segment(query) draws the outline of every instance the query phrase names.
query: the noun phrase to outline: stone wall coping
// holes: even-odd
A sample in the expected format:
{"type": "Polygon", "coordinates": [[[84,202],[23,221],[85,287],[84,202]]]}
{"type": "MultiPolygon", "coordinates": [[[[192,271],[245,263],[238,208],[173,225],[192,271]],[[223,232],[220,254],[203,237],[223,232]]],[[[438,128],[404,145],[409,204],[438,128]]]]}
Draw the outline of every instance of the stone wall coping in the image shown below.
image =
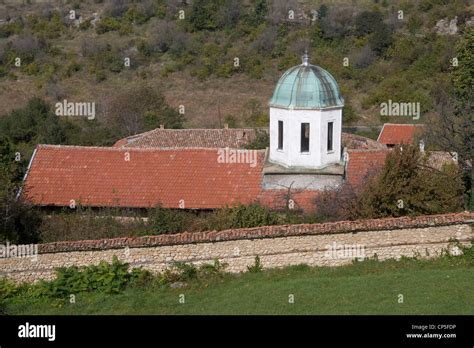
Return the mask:
{"type": "Polygon", "coordinates": [[[373,231],[392,230],[461,224],[469,224],[474,223],[474,212],[456,213],[410,217],[403,217],[331,222],[314,224],[279,225],[249,228],[233,229],[219,231],[185,232],[174,234],[165,234],[149,236],[131,237],[124,237],[108,239],[72,241],[68,241],[38,244],[38,254],[80,251],[87,251],[128,248],[154,247],[159,246],[204,243],[235,240],[271,238],[297,236],[351,233],[366,231],[373,231]]]}

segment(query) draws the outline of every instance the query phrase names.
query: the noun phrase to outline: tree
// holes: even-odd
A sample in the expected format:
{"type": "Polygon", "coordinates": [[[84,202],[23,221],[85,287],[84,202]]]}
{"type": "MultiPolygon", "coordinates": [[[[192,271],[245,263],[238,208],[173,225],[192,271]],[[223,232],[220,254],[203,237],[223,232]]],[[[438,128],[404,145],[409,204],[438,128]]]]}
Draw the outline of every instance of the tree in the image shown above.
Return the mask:
{"type": "Polygon", "coordinates": [[[219,27],[234,28],[238,23],[240,19],[241,15],[241,9],[242,7],[239,0],[225,0],[225,4],[221,8],[219,15],[219,27]]]}
{"type": "Polygon", "coordinates": [[[474,209],[473,175],[474,143],[474,115],[473,110],[474,102],[473,93],[474,71],[474,28],[469,28],[463,35],[456,47],[456,55],[459,65],[452,68],[451,81],[438,80],[433,95],[436,107],[436,112],[427,123],[424,136],[427,140],[427,145],[432,149],[447,151],[457,158],[462,169],[466,188],[470,197],[469,209],[474,209]]]}
{"type": "Polygon", "coordinates": [[[157,128],[162,124],[168,128],[182,128],[185,117],[169,106],[161,92],[144,85],[140,86],[129,90],[125,90],[117,94],[108,105],[107,118],[110,122],[115,134],[119,136],[128,136],[152,129],[157,128]]]}
{"type": "Polygon", "coordinates": [[[357,36],[364,36],[376,32],[379,28],[383,26],[383,18],[381,12],[371,11],[363,11],[356,17],[355,24],[355,32],[357,36]]]}
{"type": "Polygon", "coordinates": [[[384,23],[382,13],[375,11],[362,11],[357,17],[355,21],[355,34],[360,37],[362,36],[369,35],[371,36],[369,41],[372,49],[374,51],[380,56],[391,44],[393,40],[392,37],[392,32],[391,28],[384,23]]]}
{"type": "Polygon", "coordinates": [[[352,11],[347,8],[340,8],[333,6],[328,10],[326,15],[320,19],[320,23],[321,31],[323,38],[327,39],[331,39],[342,38],[350,33],[350,28],[353,24],[353,20],[352,11]]]}
{"type": "Polygon", "coordinates": [[[253,7],[249,16],[249,21],[251,25],[256,26],[257,26],[265,22],[268,14],[268,5],[266,0],[253,0],[252,3],[252,7],[253,7]]]}
{"type": "Polygon", "coordinates": [[[417,146],[405,146],[396,148],[388,154],[382,170],[379,174],[372,177],[352,202],[350,211],[353,218],[369,218],[424,214],[434,214],[461,211],[464,207],[463,196],[464,188],[459,169],[454,163],[447,163],[439,170],[430,166],[428,154],[421,153],[417,146]]]}
{"type": "Polygon", "coordinates": [[[177,210],[162,208],[161,206],[157,206],[151,213],[149,219],[149,225],[154,233],[158,234],[167,233],[175,233],[184,231],[185,227],[186,219],[185,212],[177,210]]]}
{"type": "Polygon", "coordinates": [[[265,149],[270,146],[269,145],[270,140],[269,136],[269,132],[265,130],[255,129],[255,137],[247,144],[245,146],[246,149],[265,149]]]}
{"type": "Polygon", "coordinates": [[[440,169],[434,168],[431,164],[428,153],[421,153],[416,146],[396,147],[392,152],[387,155],[383,168],[371,171],[366,177],[364,185],[356,188],[351,187],[348,183],[341,185],[338,189],[324,191],[315,198],[316,212],[317,218],[325,220],[351,220],[365,218],[376,218],[396,216],[445,213],[463,210],[464,188],[460,168],[453,162],[444,164],[440,169]]]}
{"type": "Polygon", "coordinates": [[[41,218],[39,214],[32,205],[22,199],[17,197],[18,187],[12,183],[12,180],[6,171],[0,168],[0,242],[4,244],[7,240],[11,243],[22,244],[36,243],[39,241],[38,234],[38,230],[41,223],[41,218]]]}
{"type": "Polygon", "coordinates": [[[472,108],[473,99],[473,95],[472,91],[474,82],[474,27],[469,27],[464,33],[456,46],[456,57],[458,61],[458,66],[453,67],[452,78],[453,83],[458,100],[463,103],[470,103],[472,108]]]}
{"type": "Polygon", "coordinates": [[[0,117],[0,134],[9,138],[13,144],[26,143],[32,147],[39,143],[54,144],[66,144],[70,138],[76,135],[80,132],[80,128],[66,119],[56,116],[49,105],[44,101],[38,98],[32,98],[24,108],[12,110],[9,114],[0,117]]]}
{"type": "Polygon", "coordinates": [[[219,20],[218,15],[220,6],[223,6],[222,0],[195,0],[192,5],[191,12],[189,20],[195,30],[199,31],[202,30],[216,30],[219,24],[219,20]]]}

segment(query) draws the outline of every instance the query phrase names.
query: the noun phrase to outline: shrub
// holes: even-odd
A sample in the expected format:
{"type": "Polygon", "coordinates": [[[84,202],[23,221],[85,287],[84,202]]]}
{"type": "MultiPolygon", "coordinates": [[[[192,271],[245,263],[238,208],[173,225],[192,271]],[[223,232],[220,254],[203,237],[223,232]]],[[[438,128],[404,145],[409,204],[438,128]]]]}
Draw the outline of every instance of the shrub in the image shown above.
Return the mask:
{"type": "Polygon", "coordinates": [[[247,144],[245,146],[246,149],[265,149],[270,146],[269,145],[269,140],[270,140],[268,132],[263,130],[255,129],[255,138],[253,139],[247,144]]]}
{"type": "MultiPolygon", "coordinates": [[[[188,281],[197,278],[198,274],[198,271],[196,267],[192,264],[190,264],[182,262],[174,262],[172,266],[173,269],[177,271],[178,279],[182,281],[188,281]]],[[[168,279],[170,279],[169,276],[168,279]]]]}
{"type": "Polygon", "coordinates": [[[11,297],[14,296],[18,293],[19,289],[13,281],[9,279],[5,278],[0,278],[0,301],[11,297]]]}
{"type": "Polygon", "coordinates": [[[29,204],[22,199],[17,199],[16,195],[18,191],[17,185],[13,183],[16,174],[17,168],[7,161],[13,162],[14,156],[10,156],[9,152],[8,143],[0,143],[0,176],[0,243],[7,241],[17,244],[26,244],[38,242],[38,228],[41,222],[41,219],[37,211],[29,204]]]}
{"type": "Polygon", "coordinates": [[[127,136],[159,127],[162,124],[169,128],[182,128],[184,120],[184,116],[179,114],[177,110],[171,108],[167,103],[163,94],[155,89],[145,85],[141,85],[131,89],[127,89],[117,93],[108,106],[109,110],[107,117],[111,127],[118,136],[127,136]]]}
{"type": "Polygon", "coordinates": [[[186,222],[185,213],[182,211],[164,208],[157,206],[151,213],[148,224],[152,232],[156,234],[181,232],[184,231],[186,222]]]}
{"type": "Polygon", "coordinates": [[[0,25],[0,38],[7,38],[15,34],[17,34],[21,32],[21,25],[18,20],[17,22],[0,25]]]}
{"type": "Polygon", "coordinates": [[[213,264],[204,264],[199,267],[199,275],[203,277],[209,277],[222,276],[224,272],[228,265],[227,263],[221,263],[218,258],[215,258],[213,264]]]}
{"type": "Polygon", "coordinates": [[[110,31],[115,31],[120,29],[121,27],[121,23],[118,19],[111,17],[106,17],[102,18],[98,24],[97,23],[96,30],[97,34],[103,34],[110,31]]]}
{"type": "Polygon", "coordinates": [[[82,65],[76,61],[74,60],[68,64],[68,65],[66,69],[66,73],[65,73],[67,77],[71,77],[74,73],[78,72],[82,69],[82,65]]]}
{"type": "Polygon", "coordinates": [[[445,213],[463,210],[463,196],[464,188],[459,168],[453,164],[446,164],[439,170],[430,167],[427,157],[422,155],[416,146],[404,146],[403,151],[398,147],[388,154],[383,168],[380,174],[371,178],[351,206],[350,212],[353,218],[374,218],[378,217],[445,213]]]}
{"type": "Polygon", "coordinates": [[[260,257],[257,255],[255,258],[254,264],[250,266],[247,266],[247,268],[248,272],[253,273],[258,273],[263,271],[263,266],[260,260],[260,257]]]}
{"type": "Polygon", "coordinates": [[[0,315],[7,315],[7,309],[6,304],[4,300],[0,298],[0,315]]]}
{"type": "Polygon", "coordinates": [[[64,298],[69,295],[84,292],[91,292],[96,291],[111,294],[119,293],[135,278],[139,276],[140,270],[130,273],[128,270],[129,265],[118,260],[114,254],[112,264],[102,260],[98,265],[94,265],[79,267],[74,266],[66,268],[60,268],[56,269],[56,278],[52,281],[41,281],[33,287],[36,296],[55,298],[64,298]]]}
{"type": "Polygon", "coordinates": [[[59,38],[62,33],[66,31],[66,26],[61,14],[59,11],[53,11],[49,17],[50,18],[46,18],[35,15],[31,15],[27,16],[27,27],[30,27],[34,33],[41,37],[51,39],[59,38]]]}
{"type": "Polygon", "coordinates": [[[355,24],[355,32],[357,36],[362,36],[376,32],[383,24],[383,17],[380,12],[370,11],[363,11],[356,17],[355,24]]]}
{"type": "Polygon", "coordinates": [[[326,39],[332,39],[341,38],[349,34],[351,28],[353,23],[353,11],[348,8],[340,8],[333,6],[328,10],[326,15],[320,20],[320,25],[322,36],[326,39]]]}
{"type": "Polygon", "coordinates": [[[74,211],[69,211],[65,209],[61,212],[51,214],[43,219],[41,226],[39,228],[39,235],[42,242],[70,241],[79,240],[90,239],[113,238],[126,236],[128,237],[147,234],[146,224],[139,217],[131,218],[126,221],[120,221],[114,216],[120,213],[105,209],[100,211],[94,211],[90,209],[83,210],[79,207],[74,211]]]}
{"type": "Polygon", "coordinates": [[[203,230],[221,230],[235,228],[245,228],[263,226],[274,225],[279,223],[279,219],[278,214],[272,211],[268,207],[263,207],[257,204],[245,205],[240,204],[240,205],[230,208],[229,207],[217,210],[210,214],[203,222],[201,228],[203,230]]]}
{"type": "Polygon", "coordinates": [[[189,21],[194,29],[198,31],[203,30],[214,30],[218,28],[219,22],[218,13],[219,15],[219,9],[223,2],[222,0],[196,0],[192,2],[191,13],[189,17],[189,21]]]}

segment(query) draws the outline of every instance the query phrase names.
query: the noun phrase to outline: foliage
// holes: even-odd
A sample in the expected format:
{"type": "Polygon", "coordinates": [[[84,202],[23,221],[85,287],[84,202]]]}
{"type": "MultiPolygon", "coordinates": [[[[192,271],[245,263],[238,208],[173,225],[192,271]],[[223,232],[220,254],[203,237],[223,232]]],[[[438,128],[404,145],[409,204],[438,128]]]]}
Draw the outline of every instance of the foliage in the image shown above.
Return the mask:
{"type": "Polygon", "coordinates": [[[416,146],[404,146],[396,148],[387,155],[383,168],[379,171],[370,171],[365,179],[365,184],[356,190],[348,184],[343,185],[334,190],[324,191],[315,198],[316,216],[327,221],[409,215],[424,215],[456,212],[463,209],[464,189],[460,168],[456,165],[451,163],[444,164],[441,169],[433,168],[428,156],[421,153],[416,146]]]}
{"type": "Polygon", "coordinates": [[[263,266],[260,260],[260,257],[257,255],[255,258],[254,264],[250,266],[247,266],[247,268],[248,272],[253,273],[259,273],[263,271],[263,266]]]}
{"type": "Polygon", "coordinates": [[[463,196],[464,188],[459,169],[455,164],[445,164],[440,171],[431,167],[427,157],[422,155],[416,146],[405,146],[396,148],[387,156],[384,166],[380,174],[373,177],[363,189],[351,206],[351,215],[355,218],[368,218],[423,214],[435,214],[459,211],[463,209],[463,196]]]}
{"type": "Polygon", "coordinates": [[[0,168],[0,243],[8,242],[18,244],[26,244],[38,242],[38,229],[41,222],[41,218],[38,212],[29,204],[22,199],[17,199],[16,195],[18,191],[17,186],[12,181],[11,173],[8,173],[7,168],[0,168]]]}
{"type": "MultiPolygon", "coordinates": [[[[197,278],[198,275],[198,271],[196,267],[192,264],[190,264],[182,262],[174,262],[171,268],[177,271],[177,279],[181,280],[182,281],[188,281],[197,278]]],[[[171,278],[168,273],[167,277],[169,281],[171,278]]]]}
{"type": "Polygon", "coordinates": [[[222,276],[225,270],[228,266],[228,264],[226,263],[222,263],[218,258],[214,258],[214,260],[213,264],[206,264],[208,263],[202,264],[199,268],[199,276],[204,279],[210,277],[222,276]]]}
{"type": "Polygon", "coordinates": [[[214,30],[218,28],[219,24],[219,20],[218,16],[219,12],[219,7],[223,5],[223,0],[195,0],[192,5],[189,20],[195,30],[199,31],[202,30],[214,30]]]}
{"type": "Polygon", "coordinates": [[[8,139],[15,152],[20,152],[21,156],[21,160],[20,165],[24,171],[34,147],[38,144],[103,145],[108,145],[117,138],[117,135],[112,135],[110,131],[101,123],[96,120],[90,120],[82,119],[74,122],[65,117],[56,116],[50,105],[43,100],[35,97],[29,100],[26,106],[22,108],[16,109],[0,117],[0,137],[8,139]]]}
{"type": "Polygon", "coordinates": [[[120,293],[132,279],[139,276],[140,271],[128,272],[129,265],[118,260],[115,254],[111,263],[102,260],[98,265],[94,265],[79,267],[58,268],[56,271],[56,278],[52,281],[40,281],[37,285],[33,287],[33,292],[37,297],[61,298],[65,299],[68,295],[84,292],[103,292],[109,294],[113,294],[120,293]]]}
{"type": "Polygon", "coordinates": [[[148,225],[152,233],[156,234],[169,233],[183,232],[185,228],[186,224],[186,213],[182,211],[164,208],[158,206],[150,213],[148,225]]]}
{"type": "Polygon", "coordinates": [[[269,139],[269,134],[266,130],[255,129],[255,138],[245,145],[246,150],[247,149],[265,149],[270,146],[269,145],[270,137],[269,139]]]}
{"type": "Polygon", "coordinates": [[[383,24],[383,17],[380,12],[370,11],[362,11],[357,17],[355,21],[355,32],[357,36],[362,36],[376,32],[383,24]]]}
{"type": "Polygon", "coordinates": [[[471,27],[465,31],[456,46],[456,57],[458,60],[458,67],[453,67],[452,78],[456,94],[460,101],[472,104],[473,97],[474,73],[474,27],[471,27]]]}
{"type": "Polygon", "coordinates": [[[183,128],[184,116],[178,113],[178,111],[171,108],[167,103],[162,93],[145,85],[139,85],[138,87],[126,90],[116,95],[110,102],[107,118],[114,133],[124,137],[157,128],[163,125],[167,128],[183,128]]]}
{"type": "Polygon", "coordinates": [[[58,38],[66,31],[66,27],[61,15],[59,11],[53,11],[49,17],[44,17],[36,15],[27,15],[27,21],[26,26],[30,28],[35,33],[39,36],[44,38],[53,39],[58,38]]]}
{"type": "Polygon", "coordinates": [[[274,225],[279,223],[279,218],[277,214],[266,207],[263,207],[254,203],[255,204],[246,205],[240,204],[234,207],[228,207],[217,210],[207,216],[201,225],[201,230],[220,230],[236,228],[245,228],[263,226],[274,225]]]}
{"type": "Polygon", "coordinates": [[[138,236],[150,233],[147,226],[140,216],[136,215],[132,215],[125,219],[123,218],[124,212],[117,209],[108,209],[94,210],[89,208],[85,209],[80,206],[73,210],[66,208],[58,212],[49,212],[47,216],[43,216],[42,222],[38,229],[40,241],[44,243],[60,241],[70,241],[79,240],[138,236]],[[117,218],[119,215],[121,219],[117,218]]]}

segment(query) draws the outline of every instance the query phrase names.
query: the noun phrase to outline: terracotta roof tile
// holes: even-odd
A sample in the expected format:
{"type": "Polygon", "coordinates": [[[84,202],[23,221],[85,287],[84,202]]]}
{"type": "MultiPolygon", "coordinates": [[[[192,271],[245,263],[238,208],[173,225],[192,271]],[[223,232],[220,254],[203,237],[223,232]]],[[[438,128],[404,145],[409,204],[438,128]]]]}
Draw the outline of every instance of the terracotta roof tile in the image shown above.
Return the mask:
{"type": "MultiPolygon", "coordinates": [[[[183,148],[194,147],[217,148],[242,148],[255,138],[255,129],[248,128],[210,129],[163,129],[159,128],[144,133],[138,134],[118,140],[113,147],[140,148],[147,148],[151,147],[160,148],[183,148]]],[[[374,140],[350,133],[342,133],[342,140],[343,146],[352,149],[382,149],[386,146],[374,140]]],[[[268,132],[267,128],[260,128],[261,131],[268,132]]]]}
{"type": "Polygon", "coordinates": [[[346,178],[350,185],[354,187],[360,187],[364,182],[367,177],[374,171],[380,170],[384,166],[385,159],[390,150],[386,149],[386,150],[348,150],[347,176],[346,178]]]}
{"type": "Polygon", "coordinates": [[[378,142],[382,144],[389,145],[412,144],[416,133],[423,125],[409,124],[390,124],[388,123],[383,126],[378,138],[378,142]]]}
{"type": "Polygon", "coordinates": [[[217,149],[135,149],[39,145],[37,148],[24,184],[24,195],[36,205],[50,206],[69,206],[71,199],[86,206],[116,206],[137,208],[156,206],[159,202],[163,207],[178,208],[181,199],[185,208],[207,209],[240,203],[247,204],[253,202],[260,192],[264,151],[257,151],[257,163],[253,167],[248,163],[219,163],[217,149]],[[130,160],[126,160],[127,152],[130,160]]]}
{"type": "Polygon", "coordinates": [[[240,148],[255,138],[255,129],[234,129],[230,128],[226,129],[163,129],[159,128],[148,132],[135,135],[127,138],[121,139],[114,144],[114,147],[139,148],[155,147],[156,148],[169,148],[178,147],[185,148],[194,147],[217,148],[240,148]]]}

